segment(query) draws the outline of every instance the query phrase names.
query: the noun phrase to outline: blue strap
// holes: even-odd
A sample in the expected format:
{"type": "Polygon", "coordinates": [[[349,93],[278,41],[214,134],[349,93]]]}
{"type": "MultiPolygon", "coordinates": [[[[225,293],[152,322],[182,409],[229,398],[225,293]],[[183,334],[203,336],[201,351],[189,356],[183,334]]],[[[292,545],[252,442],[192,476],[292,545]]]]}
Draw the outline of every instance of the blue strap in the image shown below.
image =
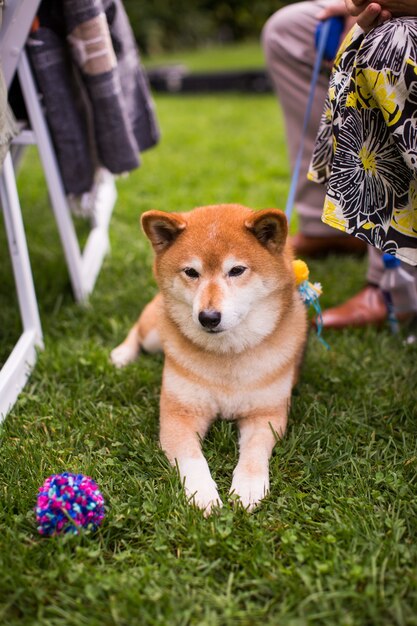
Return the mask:
{"type": "Polygon", "coordinates": [[[315,90],[321,67],[327,42],[332,24],[332,20],[329,19],[322,22],[318,40],[316,57],[310,86],[310,90],[306,109],[304,119],[300,144],[293,173],[289,192],[286,205],[285,213],[289,225],[293,208],[297,184],[298,182],[301,164],[304,148],[304,143],[313,104],[315,90]]]}

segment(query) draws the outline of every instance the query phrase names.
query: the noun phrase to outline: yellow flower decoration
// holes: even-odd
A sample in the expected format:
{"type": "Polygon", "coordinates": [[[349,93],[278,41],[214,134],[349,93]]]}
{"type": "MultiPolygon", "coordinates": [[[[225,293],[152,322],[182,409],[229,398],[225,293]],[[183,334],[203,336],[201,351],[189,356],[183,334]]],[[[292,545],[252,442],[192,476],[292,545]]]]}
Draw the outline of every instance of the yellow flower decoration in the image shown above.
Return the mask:
{"type": "Polygon", "coordinates": [[[297,286],[308,279],[309,275],[309,270],[307,265],[303,260],[298,259],[293,261],[293,269],[296,281],[297,286]]]}

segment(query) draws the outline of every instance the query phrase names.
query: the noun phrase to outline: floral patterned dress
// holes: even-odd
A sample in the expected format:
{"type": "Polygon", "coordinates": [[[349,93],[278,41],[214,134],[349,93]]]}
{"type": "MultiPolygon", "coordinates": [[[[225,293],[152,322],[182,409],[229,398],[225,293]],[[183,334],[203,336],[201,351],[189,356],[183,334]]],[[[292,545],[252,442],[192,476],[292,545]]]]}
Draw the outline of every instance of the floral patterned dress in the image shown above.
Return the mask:
{"type": "Polygon", "coordinates": [[[391,254],[412,265],[417,265],[417,18],[404,18],[391,19],[366,34],[357,26],[350,32],[339,50],[331,76],[328,95],[317,138],[308,176],[310,180],[328,184],[322,220],[329,225],[354,235],[380,249],[391,254]]]}

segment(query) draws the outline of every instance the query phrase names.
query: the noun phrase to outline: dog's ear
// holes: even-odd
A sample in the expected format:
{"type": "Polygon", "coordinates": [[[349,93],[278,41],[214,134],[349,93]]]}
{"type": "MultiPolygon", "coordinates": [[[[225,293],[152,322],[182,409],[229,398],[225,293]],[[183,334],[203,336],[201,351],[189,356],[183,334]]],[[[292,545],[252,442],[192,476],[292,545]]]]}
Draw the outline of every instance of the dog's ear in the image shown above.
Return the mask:
{"type": "Polygon", "coordinates": [[[177,237],[186,227],[186,221],[179,215],[167,213],[162,211],[153,210],[144,213],[141,218],[141,225],[146,235],[149,239],[157,255],[164,251],[174,242],[177,237]]]}
{"type": "Polygon", "coordinates": [[[277,209],[265,209],[254,213],[250,218],[245,221],[245,226],[253,233],[260,243],[272,252],[278,252],[284,247],[288,232],[288,226],[286,217],[284,213],[277,209]]]}

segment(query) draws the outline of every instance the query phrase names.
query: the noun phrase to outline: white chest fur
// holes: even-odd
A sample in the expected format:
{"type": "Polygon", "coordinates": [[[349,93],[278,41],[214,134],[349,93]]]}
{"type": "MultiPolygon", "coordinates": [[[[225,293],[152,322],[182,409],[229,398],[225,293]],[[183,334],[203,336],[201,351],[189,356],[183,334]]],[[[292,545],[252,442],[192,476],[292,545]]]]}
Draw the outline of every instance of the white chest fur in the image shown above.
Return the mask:
{"type": "Polygon", "coordinates": [[[264,407],[271,408],[290,397],[295,365],[294,356],[297,340],[289,334],[279,347],[272,336],[255,348],[232,356],[195,353],[184,351],[174,344],[165,346],[166,360],[163,377],[163,390],[172,395],[182,404],[199,407],[212,417],[218,415],[226,419],[232,419],[264,407]]]}

